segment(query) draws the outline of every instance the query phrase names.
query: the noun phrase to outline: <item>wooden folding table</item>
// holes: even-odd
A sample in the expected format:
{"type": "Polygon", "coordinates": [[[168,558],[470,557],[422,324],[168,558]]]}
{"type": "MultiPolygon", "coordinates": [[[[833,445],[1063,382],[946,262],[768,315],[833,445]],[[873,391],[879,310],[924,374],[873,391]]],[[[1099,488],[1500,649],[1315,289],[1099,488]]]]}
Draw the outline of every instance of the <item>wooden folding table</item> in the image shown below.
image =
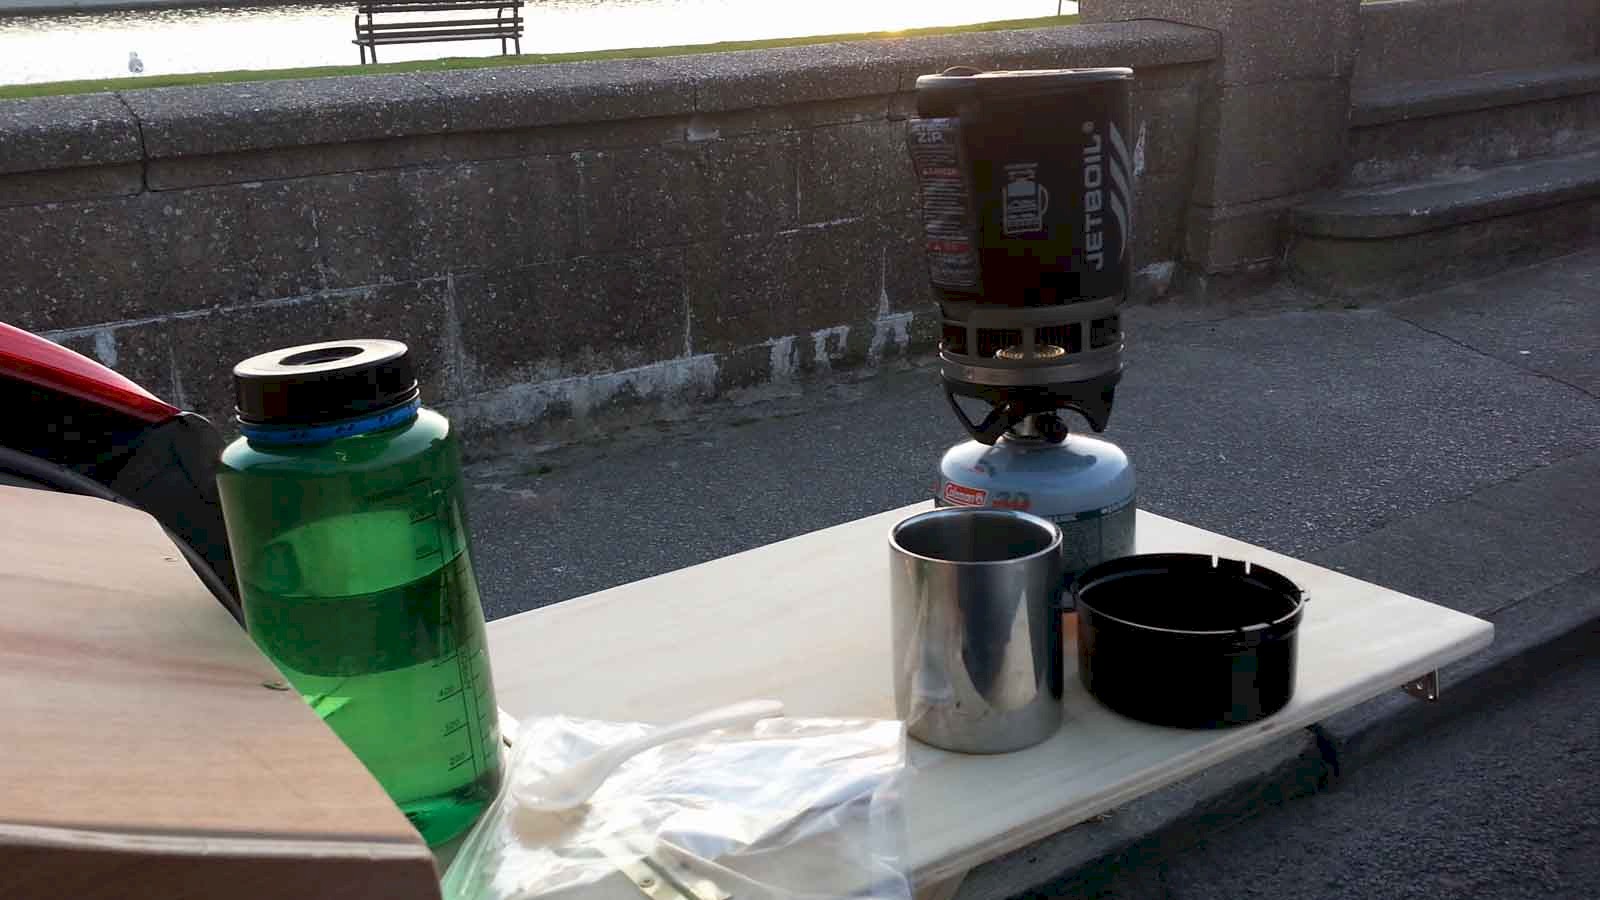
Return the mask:
{"type": "MultiPolygon", "coordinates": [[[[95,500],[0,487],[0,593],[9,605],[0,643],[0,719],[8,724],[0,790],[0,894],[23,896],[46,885],[89,897],[155,890],[174,896],[209,896],[222,883],[241,896],[354,896],[384,883],[386,896],[436,897],[427,850],[354,759],[290,691],[199,583],[149,516],[95,500]]],[[[489,634],[499,705],[517,719],[557,713],[591,718],[664,722],[722,703],[757,697],[781,698],[793,716],[893,718],[887,593],[887,530],[918,504],[490,623],[489,634]]],[[[1263,563],[1293,578],[1312,598],[1301,626],[1297,692],[1289,707],[1264,722],[1224,731],[1184,731],[1143,725],[1105,711],[1068,678],[1065,725],[1053,739],[1026,751],[987,758],[949,754],[913,743],[904,796],[912,867],[921,897],[949,895],[969,869],[1381,693],[1414,681],[1491,642],[1492,626],[1476,618],[1168,519],[1140,513],[1138,550],[1205,552],[1263,563]]]]}
{"type": "MultiPolygon", "coordinates": [[[[492,622],[488,631],[498,702],[514,718],[556,714],[611,720],[667,722],[725,702],[768,697],[783,700],[791,716],[893,718],[886,535],[895,521],[928,507],[925,502],[492,622]]],[[[1297,689],[1291,705],[1263,722],[1222,731],[1186,731],[1144,725],[1109,712],[1092,700],[1069,673],[1065,725],[1052,740],[1023,752],[985,757],[951,754],[913,743],[904,800],[918,897],[950,896],[969,869],[1389,690],[1397,689],[1491,643],[1493,628],[1477,618],[1141,510],[1136,541],[1139,552],[1206,552],[1267,565],[1295,580],[1311,598],[1300,629],[1297,689]]]]}

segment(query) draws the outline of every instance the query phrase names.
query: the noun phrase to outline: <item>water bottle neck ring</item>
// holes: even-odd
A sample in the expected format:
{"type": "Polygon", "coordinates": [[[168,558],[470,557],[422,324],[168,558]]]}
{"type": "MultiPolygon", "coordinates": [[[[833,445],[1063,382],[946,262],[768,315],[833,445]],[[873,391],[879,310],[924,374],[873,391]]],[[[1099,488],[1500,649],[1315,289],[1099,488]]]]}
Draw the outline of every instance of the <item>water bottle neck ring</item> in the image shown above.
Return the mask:
{"type": "Polygon", "coordinates": [[[287,425],[252,423],[240,418],[238,423],[241,433],[253,443],[274,446],[319,444],[399,426],[413,420],[420,409],[420,397],[415,395],[387,408],[353,417],[325,422],[287,425]]]}

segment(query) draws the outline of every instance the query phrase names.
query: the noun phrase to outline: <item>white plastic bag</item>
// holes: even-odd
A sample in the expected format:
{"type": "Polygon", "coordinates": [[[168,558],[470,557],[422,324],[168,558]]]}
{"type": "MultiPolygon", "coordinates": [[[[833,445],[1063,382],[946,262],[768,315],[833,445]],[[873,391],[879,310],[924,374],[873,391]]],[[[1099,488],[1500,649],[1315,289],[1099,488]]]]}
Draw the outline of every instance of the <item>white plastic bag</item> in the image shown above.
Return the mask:
{"type": "Polygon", "coordinates": [[[910,900],[912,894],[905,862],[905,834],[896,782],[905,762],[904,725],[896,721],[773,718],[749,728],[731,729],[678,741],[640,753],[615,771],[585,807],[557,814],[518,807],[510,787],[563,769],[602,747],[648,732],[648,725],[549,717],[525,721],[518,727],[507,776],[507,787],[472,830],[443,878],[445,900],[637,900],[647,895],[638,884],[642,878],[682,883],[700,900],[821,900],[827,898],[910,900]]]}

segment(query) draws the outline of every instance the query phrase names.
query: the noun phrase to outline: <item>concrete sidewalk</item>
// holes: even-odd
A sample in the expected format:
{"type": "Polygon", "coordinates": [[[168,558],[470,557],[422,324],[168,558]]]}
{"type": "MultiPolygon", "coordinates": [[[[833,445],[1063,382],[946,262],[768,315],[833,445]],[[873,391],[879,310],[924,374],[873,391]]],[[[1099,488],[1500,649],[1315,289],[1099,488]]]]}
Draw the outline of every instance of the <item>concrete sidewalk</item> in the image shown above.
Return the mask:
{"type": "MultiPolygon", "coordinates": [[[[1131,854],[1175,853],[1212,827],[1300,794],[1315,793],[1460,710],[1519,689],[1504,673],[1593,628],[1600,614],[1600,333],[1600,247],[1550,263],[1382,307],[1320,306],[1284,290],[1227,312],[1173,304],[1129,310],[1127,372],[1107,436],[1121,444],[1138,466],[1143,508],[1339,569],[1496,622],[1494,647],[1445,672],[1442,703],[1426,707],[1397,692],[975,872],[960,896],[1008,896],[1097,871],[1114,882],[1131,854]]],[[[486,609],[494,617],[542,605],[927,498],[939,453],[962,437],[926,364],[831,379],[747,403],[704,410],[688,420],[621,429],[609,440],[542,453],[511,450],[471,465],[471,503],[486,609]]]]}

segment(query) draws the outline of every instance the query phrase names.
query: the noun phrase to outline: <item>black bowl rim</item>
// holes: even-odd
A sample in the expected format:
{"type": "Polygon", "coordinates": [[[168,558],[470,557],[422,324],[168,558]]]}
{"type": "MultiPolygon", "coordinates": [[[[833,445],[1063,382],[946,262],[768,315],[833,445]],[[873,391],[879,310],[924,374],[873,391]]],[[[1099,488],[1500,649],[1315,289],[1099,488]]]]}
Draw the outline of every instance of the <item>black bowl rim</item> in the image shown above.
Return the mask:
{"type": "Polygon", "coordinates": [[[1308,601],[1303,590],[1289,578],[1262,564],[1210,554],[1188,553],[1156,553],[1125,556],[1102,562],[1079,573],[1068,586],[1065,596],[1069,596],[1075,609],[1088,611],[1096,617],[1142,631],[1179,636],[1208,636],[1247,635],[1280,629],[1293,633],[1308,601]],[[1081,593],[1101,582],[1143,574],[1157,574],[1170,577],[1178,573],[1171,570],[1185,568],[1207,570],[1253,581],[1283,596],[1291,605],[1291,610],[1278,618],[1242,627],[1203,630],[1177,629],[1135,622],[1108,613],[1081,599],[1081,593]]]}

